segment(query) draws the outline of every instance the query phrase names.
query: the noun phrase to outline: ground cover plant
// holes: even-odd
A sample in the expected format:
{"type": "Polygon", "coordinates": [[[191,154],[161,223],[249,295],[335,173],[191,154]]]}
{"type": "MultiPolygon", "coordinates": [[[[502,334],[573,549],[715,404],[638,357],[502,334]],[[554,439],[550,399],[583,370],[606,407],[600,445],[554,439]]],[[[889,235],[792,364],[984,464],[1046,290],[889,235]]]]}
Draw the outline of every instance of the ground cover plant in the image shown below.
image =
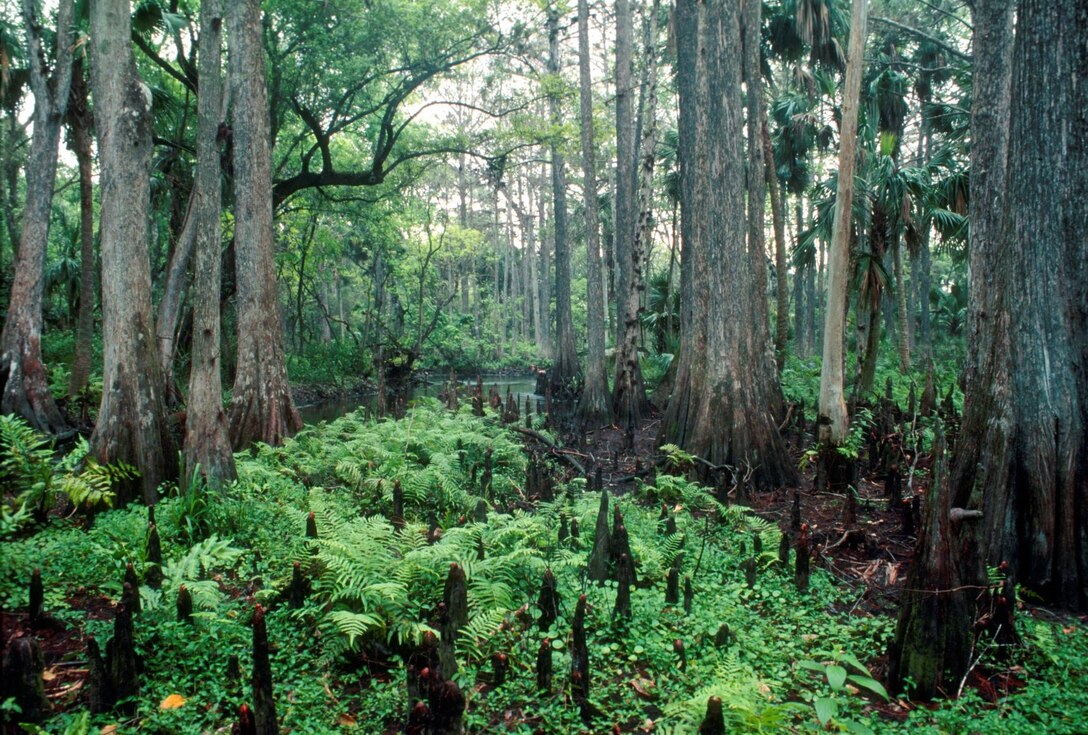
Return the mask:
{"type": "MultiPolygon", "coordinates": [[[[428,400],[401,419],[369,422],[354,414],[306,429],[280,447],[259,446],[238,458],[239,480],[215,495],[196,480],[168,492],[154,509],[155,543],[150,540],[149,509],[136,505],[6,529],[1,587],[5,635],[28,622],[30,580],[37,569],[43,586],[42,620],[33,624],[43,644],[50,706],[41,731],[201,733],[232,726],[243,703],[254,706],[252,621],[258,604],[265,612],[275,713],[282,732],[401,732],[421,695],[410,682],[421,655],[434,656],[463,698],[464,731],[693,733],[703,725],[709,701],[719,701],[727,732],[891,731],[1075,732],[1088,708],[1080,665],[1088,656],[1088,636],[1082,626],[1023,615],[1018,624],[1024,644],[1011,661],[996,649],[979,653],[1016,672],[1015,692],[988,703],[975,688],[956,701],[916,709],[890,700],[875,676],[894,630],[892,617],[858,611],[863,593],[814,564],[806,590],[800,590],[788,531],[741,505],[723,505],[713,491],[674,473],[607,490],[606,533],[633,567],[633,585],[615,551],[605,559],[603,583],[592,579],[602,494],[594,479],[575,476],[491,415],[476,418],[468,405],[455,414],[428,400]],[[129,564],[137,582],[140,612],[132,620],[140,686],[132,701],[91,714],[86,648],[92,637],[104,648],[113,635],[129,564]],[[465,618],[455,630],[450,627],[451,564],[464,580],[465,618]],[[588,692],[572,672],[582,644],[588,656],[588,692]],[[573,632],[584,595],[582,642],[573,632]]],[[[8,722],[20,722],[10,696],[3,703],[8,722]]],[[[683,469],[684,457],[678,451],[661,468],[683,469]]]]}

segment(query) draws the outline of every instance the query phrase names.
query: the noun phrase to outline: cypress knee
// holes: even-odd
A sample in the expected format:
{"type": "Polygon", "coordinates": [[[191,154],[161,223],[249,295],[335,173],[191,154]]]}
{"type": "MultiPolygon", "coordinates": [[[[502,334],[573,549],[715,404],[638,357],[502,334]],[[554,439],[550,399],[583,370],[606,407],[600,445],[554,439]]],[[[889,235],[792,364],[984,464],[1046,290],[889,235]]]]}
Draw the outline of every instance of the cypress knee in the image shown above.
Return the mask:
{"type": "Polygon", "coordinates": [[[681,560],[680,554],[676,556],[667,575],[665,602],[668,605],[675,605],[679,603],[680,599],[680,592],[679,587],[681,560]]]}
{"type": "Polygon", "coordinates": [[[268,641],[264,609],[258,603],[253,619],[253,662],[252,677],[253,717],[255,725],[255,735],[278,735],[279,731],[273,695],[273,686],[270,659],[270,649],[268,641]]]}
{"type": "Polygon", "coordinates": [[[160,536],[155,523],[149,525],[146,556],[148,563],[144,578],[147,585],[154,589],[160,589],[164,578],[162,568],[162,552],[160,536]]]}
{"type": "Polygon", "coordinates": [[[545,637],[539,646],[536,662],[537,689],[543,692],[550,692],[553,675],[553,666],[551,640],[545,637]]]}
{"type": "Polygon", "coordinates": [[[141,603],[139,591],[139,582],[132,563],[127,564],[123,581],[122,602],[127,602],[129,609],[132,614],[137,615],[141,612],[141,603]]]}
{"type": "Polygon", "coordinates": [[[631,587],[633,580],[632,564],[629,556],[625,553],[620,555],[620,557],[616,565],[617,593],[614,609],[614,618],[621,619],[627,619],[631,617],[631,587]]]}
{"type": "Polygon", "coordinates": [[[186,585],[181,584],[178,589],[176,606],[177,618],[178,622],[192,622],[193,604],[192,596],[186,585]]]}
{"type": "Polygon", "coordinates": [[[704,718],[698,729],[698,735],[725,735],[725,726],[721,698],[713,696],[708,699],[706,713],[704,718]]]}
{"type": "Polygon", "coordinates": [[[297,561],[293,562],[292,578],[287,591],[288,606],[292,609],[298,609],[302,607],[309,591],[309,583],[302,571],[301,564],[297,561]]]}
{"type": "Polygon", "coordinates": [[[28,621],[31,628],[37,628],[43,621],[44,591],[39,567],[34,569],[31,578],[29,588],[28,621]]]}
{"type": "Polygon", "coordinates": [[[560,604],[560,597],[558,593],[557,580],[550,568],[544,572],[538,599],[538,606],[540,610],[539,626],[542,631],[547,631],[554,623],[558,617],[560,604]]]}
{"type": "Polygon", "coordinates": [[[586,597],[583,593],[579,598],[572,623],[571,678],[572,694],[575,702],[584,707],[588,701],[590,686],[589,657],[585,629],[586,597]]]}
{"type": "Polygon", "coordinates": [[[467,583],[464,571],[457,563],[451,563],[444,588],[443,601],[447,608],[451,623],[458,630],[468,623],[467,583]]]}
{"type": "Polygon", "coordinates": [[[798,591],[803,593],[808,592],[810,571],[810,566],[808,532],[808,524],[802,524],[800,534],[797,543],[795,565],[795,584],[798,591]]]}
{"type": "Polygon", "coordinates": [[[6,697],[12,697],[20,709],[18,720],[32,723],[42,721],[50,710],[50,704],[44,690],[44,661],[38,641],[30,636],[20,636],[9,642],[2,658],[2,694],[6,697]]]}
{"type": "Polygon", "coordinates": [[[316,540],[318,537],[316,521],[314,512],[310,511],[307,516],[305,534],[306,538],[316,540]]]}
{"type": "Polygon", "coordinates": [[[238,720],[232,729],[232,735],[257,735],[257,729],[254,714],[250,707],[243,703],[239,708],[239,715],[238,720]]]}
{"type": "Polygon", "coordinates": [[[683,602],[683,607],[686,614],[690,615],[693,603],[694,593],[692,582],[690,575],[686,575],[684,583],[683,602]]]}
{"type": "Polygon", "coordinates": [[[609,500],[607,491],[602,490],[599,508],[595,526],[594,544],[588,560],[588,578],[602,584],[608,579],[608,566],[611,553],[611,542],[608,519],[608,508],[609,500]]]}
{"type": "Polygon", "coordinates": [[[140,688],[134,639],[132,600],[134,595],[131,591],[131,586],[126,582],[122,599],[117,606],[115,616],[114,635],[106,647],[106,673],[109,683],[110,707],[128,699],[121,711],[128,716],[135,714],[140,688]]]}

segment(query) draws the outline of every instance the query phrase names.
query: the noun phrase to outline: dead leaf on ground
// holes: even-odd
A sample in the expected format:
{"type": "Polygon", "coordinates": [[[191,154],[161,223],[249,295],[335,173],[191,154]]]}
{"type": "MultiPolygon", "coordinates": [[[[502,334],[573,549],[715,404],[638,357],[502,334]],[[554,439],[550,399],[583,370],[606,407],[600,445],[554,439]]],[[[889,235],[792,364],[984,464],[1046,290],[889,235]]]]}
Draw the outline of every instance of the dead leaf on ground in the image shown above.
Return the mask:
{"type": "Polygon", "coordinates": [[[168,695],[161,703],[159,709],[167,710],[180,708],[186,703],[186,699],[178,693],[168,695]]]}

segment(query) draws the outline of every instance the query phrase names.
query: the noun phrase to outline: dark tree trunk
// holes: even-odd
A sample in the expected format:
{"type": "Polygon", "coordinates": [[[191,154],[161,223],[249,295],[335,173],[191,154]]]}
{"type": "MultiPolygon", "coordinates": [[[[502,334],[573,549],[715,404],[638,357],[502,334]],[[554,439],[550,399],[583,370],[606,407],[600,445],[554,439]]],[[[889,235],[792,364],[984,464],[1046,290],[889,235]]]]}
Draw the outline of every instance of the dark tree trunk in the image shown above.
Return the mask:
{"type": "Polygon", "coordinates": [[[968,360],[964,418],[953,478],[956,505],[984,510],[980,535],[984,562],[1008,562],[1017,581],[1031,587],[1049,601],[1083,608],[1088,606],[1088,296],[1088,237],[1088,205],[1083,195],[1088,181],[1088,92],[1082,82],[1088,75],[1088,57],[1083,40],[1088,34],[1088,10],[1079,0],[1023,0],[1017,5],[1015,46],[1009,63],[1010,12],[1002,3],[976,2],[976,74],[973,112],[971,269],[968,360]]]}
{"type": "Polygon", "coordinates": [[[578,409],[579,418],[584,428],[595,429],[607,422],[610,412],[605,350],[605,317],[602,269],[599,234],[598,190],[596,174],[589,36],[589,19],[588,0],[578,0],[580,99],[580,119],[585,208],[587,276],[587,327],[588,349],[584,385],[578,409]]]}
{"type": "Polygon", "coordinates": [[[200,85],[198,103],[197,171],[194,188],[198,193],[194,205],[196,233],[192,352],[186,427],[185,452],[187,471],[191,473],[199,466],[203,475],[214,487],[235,477],[234,460],[228,436],[226,416],[223,408],[220,358],[221,192],[220,159],[217,135],[220,126],[222,0],[202,0],[200,12],[200,85]]]}
{"type": "Polygon", "coordinates": [[[233,138],[238,355],[230,415],[230,440],[235,450],[256,441],[275,445],[298,430],[302,423],[288,386],[274,267],[273,224],[269,114],[259,0],[232,0],[226,8],[230,49],[229,80],[233,111],[233,138]]]}
{"type": "MultiPolygon", "coordinates": [[[[552,385],[566,389],[580,376],[575,343],[571,305],[571,290],[570,249],[568,240],[565,163],[558,138],[553,137],[551,144],[551,172],[553,195],[553,226],[555,247],[556,343],[555,360],[550,378],[552,385]]],[[[549,38],[549,72],[555,75],[559,75],[558,9],[552,5],[549,10],[548,20],[549,38]]],[[[549,97],[550,118],[554,129],[561,125],[560,99],[554,94],[549,97]]]]}
{"type": "Polygon", "coordinates": [[[914,698],[931,699],[939,694],[954,696],[960,680],[968,669],[973,645],[971,628],[974,617],[972,601],[978,592],[963,584],[963,575],[958,563],[961,556],[958,552],[959,526],[974,521],[953,522],[942,436],[938,441],[934,481],[925,501],[925,522],[917,544],[899,615],[896,635],[889,652],[889,689],[895,693],[904,692],[909,679],[912,687],[907,693],[914,698]]]}
{"type": "MultiPolygon", "coordinates": [[[[717,0],[707,3],[702,31],[705,36],[708,88],[704,128],[692,130],[681,121],[681,146],[692,132],[705,134],[708,164],[683,168],[682,175],[696,178],[681,185],[708,191],[708,197],[695,202],[684,201],[692,210],[681,225],[687,240],[693,221],[702,220],[696,236],[705,238],[707,287],[702,313],[696,311],[692,317],[706,319],[705,387],[686,398],[691,415],[681,446],[717,466],[729,465],[752,472],[751,482],[760,487],[774,487],[794,480],[795,472],[773,414],[783,402],[771,361],[765,320],[762,329],[750,323],[757,309],[752,300],[767,298],[758,282],[745,241],[744,160],[742,147],[743,109],[739,70],[731,61],[741,54],[739,11],[734,3],[717,0]]],[[[692,105],[691,86],[686,82],[680,86],[681,114],[692,105]]],[[[683,2],[677,8],[677,33],[681,33],[681,11],[688,12],[683,2]]],[[[675,418],[667,416],[666,432],[676,427],[675,418]]],[[[676,394],[684,392],[685,386],[678,382],[676,394]]],[[[684,43],[678,35],[678,48],[684,43]]]]}
{"type": "Polygon", "coordinates": [[[60,129],[67,110],[72,72],[70,32],[74,2],[62,0],[59,4],[53,74],[46,72],[42,27],[34,0],[23,0],[22,17],[27,30],[30,84],[35,100],[33,118],[34,132],[26,168],[26,195],[19,247],[14,259],[14,279],[0,342],[0,413],[20,415],[41,432],[56,433],[66,430],[66,423],[51,395],[41,352],[42,308],[45,263],[58,154],[60,129]]]}
{"type": "Polygon", "coordinates": [[[663,439],[683,447],[688,445],[694,432],[698,397],[704,392],[707,333],[707,313],[709,309],[707,286],[707,218],[705,214],[709,199],[706,183],[709,177],[707,56],[705,32],[706,5],[688,0],[679,0],[676,5],[674,22],[677,54],[676,75],[680,102],[678,110],[681,205],[681,297],[680,318],[681,340],[674,386],[662,423],[663,439]]]}
{"type": "Polygon", "coordinates": [[[80,232],[81,256],[79,308],[77,320],[75,352],[68,389],[69,400],[75,400],[87,385],[91,366],[96,294],[95,286],[96,276],[94,241],[93,162],[92,142],[93,130],[93,120],[88,104],[88,84],[84,71],[82,60],[76,60],[73,75],[68,114],[68,119],[71,132],[71,147],[76,157],[79,171],[80,205],[80,232]]]}
{"type": "MultiPolygon", "coordinates": [[[[130,5],[128,0],[102,0],[91,5],[92,85],[100,162],[103,341],[104,345],[103,394],[94,433],[90,441],[93,454],[102,462],[124,461],[136,467],[141,475],[135,483],[142,491],[142,498],[148,505],[155,501],[159,484],[176,476],[176,447],[165,417],[162,376],[155,349],[151,301],[151,283],[147,249],[150,190],[151,138],[150,92],[139,78],[130,44],[130,5]]],[[[118,502],[131,501],[136,488],[123,485],[118,491],[118,502]]]]}
{"type": "Polygon", "coordinates": [[[771,202],[775,249],[776,290],[775,355],[778,370],[780,374],[787,355],[789,328],[789,293],[787,252],[785,226],[786,215],[774,163],[774,158],[766,112],[765,108],[762,112],[761,130],[762,148],[766,179],[771,202]]]}

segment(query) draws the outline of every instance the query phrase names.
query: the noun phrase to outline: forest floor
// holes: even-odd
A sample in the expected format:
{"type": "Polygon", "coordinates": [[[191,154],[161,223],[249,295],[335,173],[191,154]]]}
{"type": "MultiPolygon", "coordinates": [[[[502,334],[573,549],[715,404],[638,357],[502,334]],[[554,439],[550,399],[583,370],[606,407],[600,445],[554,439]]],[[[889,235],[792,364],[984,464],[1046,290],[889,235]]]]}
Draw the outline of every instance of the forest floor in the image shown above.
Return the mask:
{"type": "MultiPolygon", "coordinates": [[[[794,458],[803,469],[798,487],[753,494],[741,509],[734,494],[725,499],[733,514],[716,510],[709,491],[678,477],[657,473],[660,419],[652,414],[631,438],[612,426],[584,435],[473,416],[465,404],[458,413],[427,407],[397,421],[370,422],[354,415],[307,429],[283,447],[238,456],[240,481],[232,493],[214,501],[168,492],[158,507],[167,579],[161,590],[140,586],[145,608],[136,631],[144,678],[139,716],[126,720],[97,715],[93,732],[223,732],[249,688],[225,679],[225,654],[236,651],[248,671],[249,615],[257,601],[268,607],[279,714],[285,733],[401,733],[406,709],[403,661],[415,655],[392,639],[410,635],[434,613],[443,568],[456,559],[470,572],[473,617],[457,646],[467,732],[556,733],[693,733],[711,693],[725,698],[730,732],[808,732],[831,726],[858,732],[1040,732],[1082,732],[1088,709],[1083,663],[1088,661],[1088,620],[1021,603],[1019,624],[1032,643],[1016,656],[990,657],[972,669],[963,700],[927,705],[876,696],[886,645],[912,554],[914,517],[889,508],[876,470],[859,473],[856,525],[844,523],[844,495],[815,491],[812,471],[803,461],[813,437],[800,428],[790,433],[794,458]],[[615,618],[616,584],[587,586],[583,572],[599,496],[586,490],[598,473],[617,510],[622,507],[640,567],[628,624],[615,618]],[[587,724],[573,705],[567,684],[570,610],[578,590],[590,598],[589,640],[597,717],[587,724]],[[793,572],[774,563],[777,540],[793,536],[795,497],[808,530],[815,568],[811,592],[795,591],[793,572]],[[565,608],[552,628],[535,630],[536,581],[545,565],[555,570],[565,608]],[[660,603],[661,582],[678,551],[695,583],[695,609],[660,603]],[[528,491],[526,455],[546,458],[560,492],[552,503],[528,491]],[[550,639],[554,648],[556,689],[541,695],[532,678],[537,645],[550,639]],[[315,584],[301,609],[286,603],[292,562],[300,562],[315,584]],[[183,582],[199,593],[195,623],[175,621],[172,596],[183,582]],[[403,484],[408,533],[390,527],[391,477],[403,484]],[[847,661],[855,685],[831,690],[820,672],[847,661]],[[499,687],[492,667],[500,654],[510,656],[512,680],[499,687]],[[662,537],[659,509],[664,501],[681,533],[662,537]],[[301,536],[308,509],[320,529],[318,540],[301,536]],[[563,541],[568,518],[581,524],[583,537],[563,541]],[[759,581],[745,584],[744,563],[759,561],[759,581]],[[482,498],[491,512],[472,521],[482,498]],[[767,548],[763,555],[747,553],[746,542],[767,548]],[[835,713],[821,716],[821,701],[835,713]]],[[[132,507],[100,514],[90,526],[80,516],[54,517],[48,527],[4,541],[5,564],[0,573],[0,632],[5,643],[31,633],[42,646],[45,692],[57,713],[44,732],[62,732],[87,705],[87,638],[108,639],[126,561],[145,569],[146,510],[132,507]],[[45,622],[27,629],[25,580],[38,565],[47,584],[45,622]]],[[[930,458],[914,461],[913,491],[923,492],[930,458]]]]}

